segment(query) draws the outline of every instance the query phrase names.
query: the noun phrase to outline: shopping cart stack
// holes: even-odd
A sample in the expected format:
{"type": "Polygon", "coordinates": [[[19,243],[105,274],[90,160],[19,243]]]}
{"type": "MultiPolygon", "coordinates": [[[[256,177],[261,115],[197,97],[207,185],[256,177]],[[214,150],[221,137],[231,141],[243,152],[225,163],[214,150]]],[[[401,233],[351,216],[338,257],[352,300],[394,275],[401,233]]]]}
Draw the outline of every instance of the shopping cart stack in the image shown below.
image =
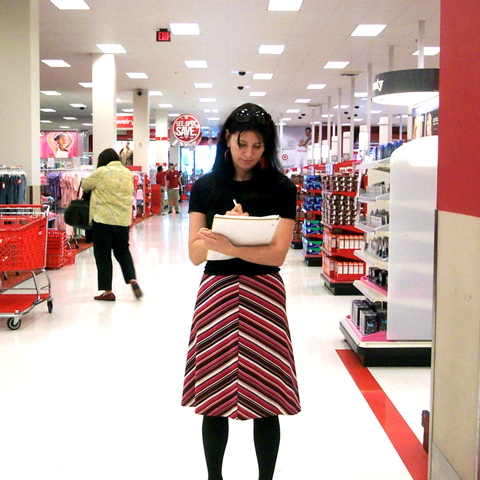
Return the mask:
{"type": "Polygon", "coordinates": [[[48,229],[48,233],[47,246],[46,269],[59,269],[64,265],[66,256],[67,245],[67,241],[66,232],[63,230],[48,229]]]}

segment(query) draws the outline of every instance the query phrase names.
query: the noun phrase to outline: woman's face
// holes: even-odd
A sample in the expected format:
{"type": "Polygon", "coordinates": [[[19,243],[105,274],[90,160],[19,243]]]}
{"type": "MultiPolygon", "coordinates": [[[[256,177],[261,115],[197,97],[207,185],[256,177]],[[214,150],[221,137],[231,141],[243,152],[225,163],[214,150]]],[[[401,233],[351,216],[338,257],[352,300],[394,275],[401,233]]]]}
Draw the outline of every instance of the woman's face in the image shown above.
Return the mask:
{"type": "Polygon", "coordinates": [[[236,132],[231,134],[227,131],[227,145],[229,148],[231,153],[236,174],[235,179],[239,180],[243,180],[245,175],[253,168],[257,165],[265,150],[264,141],[262,137],[259,133],[252,131],[245,131],[240,134],[236,132]]]}
{"type": "Polygon", "coordinates": [[[57,139],[57,144],[60,146],[65,146],[65,145],[67,142],[66,136],[64,135],[60,135],[57,139]]]}

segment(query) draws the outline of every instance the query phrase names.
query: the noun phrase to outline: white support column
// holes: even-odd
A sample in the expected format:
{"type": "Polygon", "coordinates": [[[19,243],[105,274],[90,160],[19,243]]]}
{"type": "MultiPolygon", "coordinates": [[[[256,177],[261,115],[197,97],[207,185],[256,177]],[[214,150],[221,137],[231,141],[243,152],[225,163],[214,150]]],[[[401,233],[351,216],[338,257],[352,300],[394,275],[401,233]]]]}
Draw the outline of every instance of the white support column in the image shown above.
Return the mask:
{"type": "Polygon", "coordinates": [[[93,160],[95,165],[100,153],[107,148],[115,148],[117,135],[116,120],[116,72],[115,59],[113,54],[101,54],[93,56],[92,71],[92,101],[93,123],[93,160]]]}
{"type": "Polygon", "coordinates": [[[27,197],[27,201],[31,201],[36,204],[40,202],[40,109],[39,20],[39,5],[38,0],[2,0],[2,14],[0,18],[0,58],[2,69],[2,87],[0,91],[0,121],[2,125],[14,125],[14,128],[0,128],[0,163],[12,166],[22,166],[27,176],[27,185],[32,188],[32,198],[27,197]]]}
{"type": "Polygon", "coordinates": [[[140,89],[133,90],[134,121],[133,136],[134,147],[133,160],[134,165],[143,167],[141,172],[148,173],[148,149],[150,137],[149,99],[148,90],[140,89]]]}
{"type": "Polygon", "coordinates": [[[156,163],[168,167],[168,157],[170,142],[169,144],[168,131],[168,126],[167,115],[165,111],[159,110],[155,110],[156,130],[156,163]]]}

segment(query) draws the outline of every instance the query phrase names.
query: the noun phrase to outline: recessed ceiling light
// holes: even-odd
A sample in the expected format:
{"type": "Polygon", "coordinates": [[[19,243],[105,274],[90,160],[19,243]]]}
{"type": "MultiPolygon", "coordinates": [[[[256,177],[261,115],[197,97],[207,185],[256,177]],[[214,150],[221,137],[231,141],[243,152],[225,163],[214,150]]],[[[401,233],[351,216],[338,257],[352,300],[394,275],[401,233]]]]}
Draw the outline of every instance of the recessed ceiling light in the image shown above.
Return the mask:
{"type": "Polygon", "coordinates": [[[299,11],[301,7],[303,0],[269,0],[267,11],[299,11]]]}
{"type": "Polygon", "coordinates": [[[291,118],[289,117],[285,117],[287,118],[282,118],[281,121],[291,121],[291,118]]]}
{"type": "Polygon", "coordinates": [[[91,82],[81,82],[78,84],[85,88],[93,88],[93,83],[91,82]]]}
{"type": "Polygon", "coordinates": [[[73,120],[71,121],[76,120],[78,119],[75,117],[63,117],[63,119],[68,120],[73,120]]]}
{"type": "Polygon", "coordinates": [[[307,86],[306,89],[324,89],[326,86],[326,84],[311,84],[307,86]]]}
{"type": "Polygon", "coordinates": [[[299,98],[301,99],[297,99],[296,98],[295,103],[304,103],[306,104],[310,102],[312,100],[310,99],[303,99],[299,98]]]}
{"type": "Polygon", "coordinates": [[[355,92],[354,95],[354,97],[359,98],[367,97],[368,95],[368,93],[366,92],[355,92]]]}
{"type": "Polygon", "coordinates": [[[373,37],[377,36],[385,29],[387,25],[377,24],[359,24],[356,28],[351,34],[351,36],[373,37]]]}
{"type": "Polygon", "coordinates": [[[64,129],[69,129],[72,127],[68,126],[59,126],[59,128],[64,129]]]}
{"type": "Polygon", "coordinates": [[[255,80],[270,80],[273,78],[273,74],[271,73],[254,73],[252,78],[255,80]]]}
{"type": "Polygon", "coordinates": [[[371,114],[378,114],[382,113],[382,110],[371,110],[371,114]]]}
{"type": "MultiPolygon", "coordinates": [[[[341,105],[340,108],[342,109],[346,109],[350,106],[348,105],[341,105]]],[[[338,105],[336,105],[332,108],[337,109],[339,108],[338,105]]]]}
{"type": "Polygon", "coordinates": [[[83,0],[50,0],[52,4],[54,4],[58,9],[63,10],[89,10],[90,8],[87,3],[83,0]]]}
{"type": "Polygon", "coordinates": [[[151,90],[153,91],[149,91],[149,96],[163,96],[163,93],[160,91],[155,91],[151,90]]]}
{"type": "Polygon", "coordinates": [[[200,31],[198,23],[170,23],[169,25],[172,35],[200,35],[200,31]]]}
{"type": "Polygon", "coordinates": [[[187,68],[207,68],[207,62],[203,60],[197,60],[191,61],[193,60],[187,61],[189,60],[185,61],[185,64],[187,68]]]}
{"type": "Polygon", "coordinates": [[[83,126],[93,126],[93,124],[91,123],[82,123],[83,126]]]}
{"type": "Polygon", "coordinates": [[[250,91],[249,96],[256,97],[261,97],[266,95],[266,92],[251,92],[250,91]]]}
{"type": "Polygon", "coordinates": [[[171,104],[158,104],[158,107],[161,108],[173,108],[173,105],[171,104]]]}
{"type": "MultiPolygon", "coordinates": [[[[424,47],[424,55],[427,56],[433,56],[437,55],[440,51],[440,47],[424,47]]],[[[412,54],[418,56],[419,54],[419,50],[418,50],[412,54]]]]}
{"type": "Polygon", "coordinates": [[[125,49],[122,45],[118,44],[98,44],[96,45],[103,53],[108,54],[118,54],[127,53],[125,49]]]}
{"type": "Polygon", "coordinates": [[[69,105],[75,108],[85,108],[86,106],[86,105],[79,103],[74,103],[76,104],[71,104],[69,105]]]}
{"type": "Polygon", "coordinates": [[[258,54],[282,54],[285,48],[285,45],[260,45],[258,48],[258,54]]]}
{"type": "Polygon", "coordinates": [[[221,119],[218,117],[207,117],[207,120],[212,121],[218,121],[221,119]]]}
{"type": "Polygon", "coordinates": [[[55,68],[67,68],[72,66],[66,62],[62,60],[55,60],[51,59],[53,60],[40,60],[44,63],[50,67],[55,68]]]}
{"type": "Polygon", "coordinates": [[[330,117],[331,118],[335,116],[332,114],[328,115],[330,114],[322,114],[322,118],[328,118],[330,117]]]}
{"type": "Polygon", "coordinates": [[[202,89],[208,88],[212,88],[213,86],[213,84],[211,83],[194,83],[195,88],[202,89]]]}
{"type": "Polygon", "coordinates": [[[287,109],[286,113],[299,113],[300,111],[300,109],[287,109]]]}
{"type": "Polygon", "coordinates": [[[199,101],[203,103],[212,103],[216,102],[216,98],[200,98],[199,101]]]}
{"type": "Polygon", "coordinates": [[[58,92],[54,91],[41,91],[42,94],[49,96],[62,95],[58,92]]]}
{"type": "Polygon", "coordinates": [[[56,110],[49,108],[41,108],[40,111],[47,113],[51,113],[56,112],[56,110]]]}
{"type": "Polygon", "coordinates": [[[177,113],[169,113],[168,116],[171,117],[177,117],[181,114],[177,113]]]}
{"type": "Polygon", "coordinates": [[[126,109],[122,109],[123,112],[128,113],[133,113],[134,111],[134,109],[133,108],[130,108],[126,109]]]}
{"type": "Polygon", "coordinates": [[[40,123],[49,124],[47,123],[52,123],[52,121],[48,120],[40,120],[40,123]]]}
{"type": "Polygon", "coordinates": [[[132,79],[146,79],[150,78],[144,73],[140,72],[130,72],[125,74],[132,79]]]}
{"type": "Polygon", "coordinates": [[[349,63],[350,62],[340,61],[329,61],[331,62],[327,62],[323,68],[326,69],[344,69],[349,63]]]}

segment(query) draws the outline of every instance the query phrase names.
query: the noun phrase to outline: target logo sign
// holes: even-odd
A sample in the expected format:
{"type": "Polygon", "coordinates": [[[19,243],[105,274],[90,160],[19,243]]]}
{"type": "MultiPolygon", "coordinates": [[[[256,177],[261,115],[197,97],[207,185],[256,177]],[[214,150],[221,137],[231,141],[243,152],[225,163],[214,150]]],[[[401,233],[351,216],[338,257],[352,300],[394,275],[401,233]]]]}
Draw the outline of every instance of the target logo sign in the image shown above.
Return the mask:
{"type": "Polygon", "coordinates": [[[287,154],[282,154],[281,158],[282,158],[283,161],[287,161],[289,157],[288,156],[287,154]]]}
{"type": "Polygon", "coordinates": [[[178,117],[174,120],[172,127],[173,134],[176,139],[180,142],[185,143],[190,143],[198,141],[202,135],[201,125],[199,120],[192,115],[188,114],[183,114],[178,117]]]}

